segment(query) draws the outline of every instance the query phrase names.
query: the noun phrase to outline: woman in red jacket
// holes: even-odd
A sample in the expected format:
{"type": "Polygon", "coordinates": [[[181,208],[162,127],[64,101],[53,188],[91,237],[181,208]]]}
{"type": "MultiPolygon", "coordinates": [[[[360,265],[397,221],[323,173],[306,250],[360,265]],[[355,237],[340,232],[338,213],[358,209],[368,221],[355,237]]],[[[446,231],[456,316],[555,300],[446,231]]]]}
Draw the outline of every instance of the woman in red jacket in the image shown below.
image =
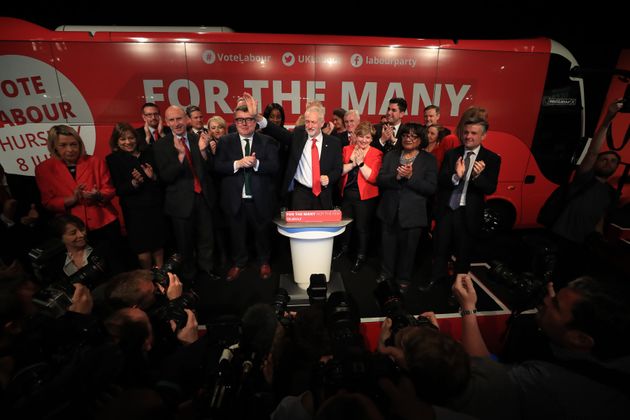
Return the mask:
{"type": "Polygon", "coordinates": [[[42,204],[48,210],[56,214],[69,213],[81,219],[85,224],[93,242],[104,239],[115,240],[120,236],[120,227],[117,217],[117,212],[110,202],[116,193],[112,185],[108,168],[104,161],[98,157],[86,155],[84,143],[78,133],[71,127],[64,125],[55,125],[48,132],[47,146],[51,157],[37,166],[35,172],[37,184],[41,194],[42,204]]]}
{"type": "Polygon", "coordinates": [[[356,228],[358,241],[357,258],[350,272],[357,273],[365,262],[367,253],[369,234],[377,203],[379,191],[375,181],[381,167],[383,155],[381,151],[370,146],[374,132],[374,128],[370,122],[364,121],[359,124],[354,131],[357,144],[345,146],[343,150],[343,170],[340,182],[340,189],[342,197],[342,216],[354,218],[354,222],[346,227],[346,232],[340,237],[341,245],[333,258],[337,259],[347,252],[351,237],[353,224],[356,228]]]}

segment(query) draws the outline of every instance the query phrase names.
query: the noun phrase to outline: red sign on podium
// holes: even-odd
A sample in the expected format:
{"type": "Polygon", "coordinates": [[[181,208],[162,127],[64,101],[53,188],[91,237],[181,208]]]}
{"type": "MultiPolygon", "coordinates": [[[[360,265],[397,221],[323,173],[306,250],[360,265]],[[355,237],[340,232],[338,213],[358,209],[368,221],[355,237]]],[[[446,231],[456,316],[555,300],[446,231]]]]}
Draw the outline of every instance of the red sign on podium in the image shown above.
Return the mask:
{"type": "Polygon", "coordinates": [[[293,211],[286,211],[285,216],[285,221],[288,223],[298,223],[339,222],[342,218],[342,212],[339,210],[297,210],[293,211]]]}

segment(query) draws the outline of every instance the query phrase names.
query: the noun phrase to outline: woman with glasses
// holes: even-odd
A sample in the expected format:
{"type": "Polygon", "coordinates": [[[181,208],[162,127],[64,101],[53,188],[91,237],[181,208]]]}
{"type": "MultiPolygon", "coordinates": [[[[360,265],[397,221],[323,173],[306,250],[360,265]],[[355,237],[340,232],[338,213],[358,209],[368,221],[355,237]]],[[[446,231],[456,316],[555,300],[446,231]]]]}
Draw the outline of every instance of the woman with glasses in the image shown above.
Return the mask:
{"type": "Polygon", "coordinates": [[[382,167],[377,178],[377,183],[382,197],[376,213],[382,222],[382,240],[383,256],[381,273],[376,281],[395,281],[403,294],[410,287],[416,250],[423,229],[428,226],[427,207],[427,198],[436,192],[437,184],[437,164],[434,156],[423,150],[427,145],[428,141],[426,129],[418,123],[408,123],[401,127],[402,144],[384,156],[382,167]]]}
{"type": "Polygon", "coordinates": [[[141,268],[149,269],[153,265],[161,267],[163,263],[163,247],[165,240],[165,229],[164,216],[162,210],[163,205],[162,192],[158,181],[152,149],[139,150],[135,132],[129,123],[117,123],[112,132],[109,143],[112,153],[105,158],[107,162],[123,213],[128,238],[131,249],[136,253],[141,268]]]}
{"type": "Polygon", "coordinates": [[[339,258],[348,250],[353,230],[357,231],[357,256],[351,272],[356,274],[366,261],[370,231],[379,193],[376,179],[382,164],[383,153],[379,150],[370,146],[375,130],[370,122],[365,121],[359,124],[355,130],[356,144],[343,147],[343,168],[340,186],[342,201],[341,207],[344,217],[354,218],[354,222],[346,227],[346,231],[340,238],[341,244],[338,251],[335,255],[335,259],[339,258]]]}

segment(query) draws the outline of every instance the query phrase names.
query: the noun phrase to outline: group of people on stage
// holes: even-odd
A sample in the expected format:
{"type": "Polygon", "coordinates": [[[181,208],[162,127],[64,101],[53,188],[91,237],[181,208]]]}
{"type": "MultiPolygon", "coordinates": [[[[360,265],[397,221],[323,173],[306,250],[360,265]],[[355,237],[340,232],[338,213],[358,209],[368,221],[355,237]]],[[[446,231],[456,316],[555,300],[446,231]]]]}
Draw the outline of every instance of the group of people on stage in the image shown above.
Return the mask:
{"type": "Polygon", "coordinates": [[[439,124],[439,107],[432,105],[425,108],[425,123],[402,123],[408,106],[404,98],[391,98],[384,123],[374,125],[361,119],[357,110],[334,109],[334,122],[325,123],[325,109],[319,101],[307,104],[301,124],[290,131],[284,127],[284,111],[279,104],[270,104],[261,115],[254,97],[246,93],[238,101],[231,127],[220,117],[211,117],[204,126],[203,112],[197,107],[168,106],[162,119],[159,108],[151,102],[141,107],[145,126],[136,129],[122,121],[115,126],[110,139],[111,154],[104,160],[86,154],[82,139],[73,128],[59,124],[49,131],[48,146],[52,158],[36,167],[36,177],[44,207],[56,214],[67,213],[80,217],[93,239],[109,239],[116,243],[121,228],[111,198],[119,195],[129,242],[142,268],[163,264],[165,242],[170,235],[183,259],[183,281],[194,281],[200,271],[207,277],[215,278],[215,248],[225,251],[225,235],[216,233],[228,226],[232,266],[227,273],[227,280],[237,279],[248,263],[248,237],[253,239],[261,279],[271,277],[271,220],[281,206],[288,204],[293,209],[330,209],[340,205],[344,216],[354,218],[353,226],[339,240],[335,257],[345,254],[356,231],[357,250],[352,272],[358,274],[366,259],[375,214],[382,223],[382,265],[378,281],[395,281],[402,292],[410,286],[417,246],[423,229],[430,227],[432,219],[437,218],[435,262],[432,279],[421,286],[426,288],[447,275],[447,261],[453,252],[457,258],[456,272],[468,272],[473,236],[480,231],[484,198],[496,190],[501,158],[481,145],[489,128],[484,108],[467,109],[454,135],[439,124]]]}
{"type": "Polygon", "coordinates": [[[482,145],[489,127],[486,109],[473,106],[465,111],[453,134],[439,124],[439,107],[432,105],[424,109],[425,124],[403,122],[408,105],[403,97],[390,99],[384,123],[374,125],[361,119],[358,111],[335,109],[333,122],[325,123],[325,109],[319,101],[307,104],[302,120],[292,131],[284,128],[285,112],[279,104],[269,104],[262,115],[254,98],[245,92],[235,108],[233,124],[228,127],[224,118],[214,116],[205,123],[199,107],[168,106],[162,120],[158,106],[149,102],[142,107],[145,126],[135,129],[127,123],[117,123],[110,138],[111,153],[105,161],[86,154],[82,139],[73,128],[59,124],[49,131],[48,148],[52,157],[35,168],[43,206],[54,213],[69,213],[82,219],[92,240],[107,239],[118,244],[120,225],[111,199],[119,195],[129,242],[142,268],[162,265],[165,238],[173,237],[176,251],[183,255],[183,280],[192,282],[200,272],[215,280],[215,251],[230,255],[229,281],[238,278],[249,262],[248,243],[252,237],[261,279],[271,277],[270,257],[272,250],[271,232],[272,218],[286,203],[293,209],[330,209],[340,205],[344,216],[355,220],[336,244],[335,260],[348,252],[353,234],[357,239],[356,258],[350,270],[356,274],[366,262],[375,214],[381,222],[382,262],[378,281],[394,281],[403,293],[410,287],[416,253],[423,229],[429,229],[435,219],[432,275],[418,286],[425,291],[448,276],[449,257],[455,256],[454,272],[468,273],[472,249],[482,226],[485,197],[495,192],[502,159],[482,145]]]}

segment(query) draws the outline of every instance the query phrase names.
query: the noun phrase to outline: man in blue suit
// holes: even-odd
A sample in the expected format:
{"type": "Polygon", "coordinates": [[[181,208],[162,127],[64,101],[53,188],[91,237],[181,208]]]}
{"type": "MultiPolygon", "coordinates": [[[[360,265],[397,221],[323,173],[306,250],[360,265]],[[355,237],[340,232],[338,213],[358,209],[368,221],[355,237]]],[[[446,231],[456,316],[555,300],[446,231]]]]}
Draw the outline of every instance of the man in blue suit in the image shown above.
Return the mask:
{"type": "Polygon", "coordinates": [[[481,232],[486,196],[496,192],[501,161],[499,156],[481,145],[486,136],[489,123],[484,119],[476,118],[465,121],[462,146],[449,150],[445,155],[438,178],[438,187],[436,215],[437,223],[434,236],[435,246],[435,254],[431,281],[420,286],[421,291],[427,290],[443,278],[447,277],[447,263],[451,254],[456,256],[455,270],[457,274],[469,272],[472,250],[475,239],[481,232]]]}
{"type": "Polygon", "coordinates": [[[256,132],[256,117],[249,112],[247,106],[240,106],[235,109],[234,119],[237,132],[222,137],[219,141],[215,163],[215,171],[222,176],[221,183],[221,196],[220,203],[223,210],[228,217],[231,236],[233,265],[228,272],[226,280],[231,281],[237,279],[248,262],[247,239],[247,231],[249,226],[254,237],[261,278],[268,279],[272,274],[269,262],[271,250],[271,224],[274,206],[274,192],[275,176],[278,170],[278,144],[273,138],[256,132]]]}

